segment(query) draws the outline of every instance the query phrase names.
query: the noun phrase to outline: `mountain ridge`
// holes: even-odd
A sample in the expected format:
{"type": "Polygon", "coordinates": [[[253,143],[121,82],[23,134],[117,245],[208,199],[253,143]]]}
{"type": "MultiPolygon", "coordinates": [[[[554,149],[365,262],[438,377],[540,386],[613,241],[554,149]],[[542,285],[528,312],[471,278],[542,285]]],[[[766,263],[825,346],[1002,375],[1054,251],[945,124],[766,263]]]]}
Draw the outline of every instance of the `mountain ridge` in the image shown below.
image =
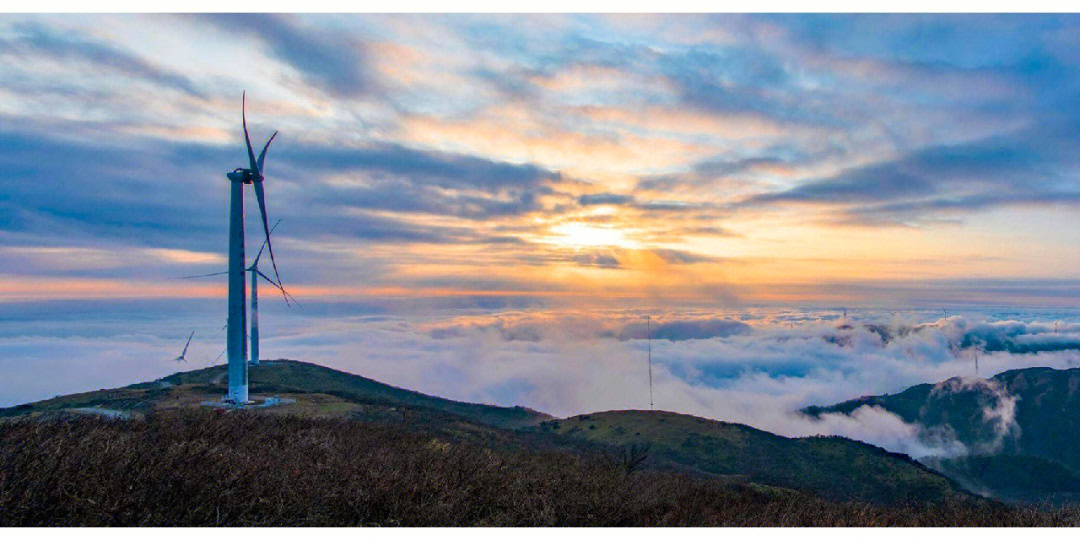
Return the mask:
{"type": "MultiPolygon", "coordinates": [[[[752,484],[805,491],[836,500],[869,500],[883,502],[910,500],[940,501],[970,497],[959,485],[904,456],[858,441],[838,437],[788,438],[743,425],[660,411],[611,411],[561,419],[523,407],[504,407],[455,401],[385,384],[366,377],[305,362],[284,360],[267,362],[248,371],[252,395],[279,395],[297,402],[258,410],[258,414],[336,417],[371,423],[400,425],[450,440],[468,441],[502,450],[547,447],[614,455],[635,448],[647,448],[649,467],[752,484]],[[583,428],[571,432],[570,426],[603,420],[600,432],[583,428]]],[[[224,366],[175,373],[160,379],[119,388],[72,395],[0,410],[0,417],[111,410],[134,416],[199,407],[202,402],[222,395],[224,366]]]]}
{"type": "Polygon", "coordinates": [[[828,414],[850,414],[864,406],[879,407],[920,428],[922,436],[929,438],[951,437],[965,446],[966,455],[942,458],[932,456],[926,460],[935,468],[974,490],[1009,500],[1040,502],[1044,500],[1080,501],[1080,425],[1080,368],[1059,369],[1038,366],[1004,371],[986,379],[952,378],[933,384],[918,384],[896,393],[862,397],[828,406],[806,407],[802,412],[812,417],[828,414]],[[1048,471],[1033,475],[1028,471],[1048,471]]]}

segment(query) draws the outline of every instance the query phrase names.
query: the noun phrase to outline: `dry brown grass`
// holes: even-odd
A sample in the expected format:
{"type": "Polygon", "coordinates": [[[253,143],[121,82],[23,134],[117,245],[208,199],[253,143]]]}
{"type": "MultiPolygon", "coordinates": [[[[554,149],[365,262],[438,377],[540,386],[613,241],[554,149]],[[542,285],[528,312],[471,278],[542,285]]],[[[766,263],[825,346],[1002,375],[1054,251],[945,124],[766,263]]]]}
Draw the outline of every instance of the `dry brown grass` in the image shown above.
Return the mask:
{"type": "Polygon", "coordinates": [[[717,481],[655,471],[635,471],[616,455],[610,459],[552,450],[497,451],[470,443],[452,442],[391,426],[336,419],[317,419],[238,413],[221,416],[199,410],[160,412],[139,420],[112,421],[82,416],[0,423],[0,524],[5,525],[607,525],[881,526],[888,525],[1077,525],[1080,521],[1078,509],[1040,510],[984,502],[886,506],[864,503],[832,502],[800,493],[731,486],[717,481]]]}

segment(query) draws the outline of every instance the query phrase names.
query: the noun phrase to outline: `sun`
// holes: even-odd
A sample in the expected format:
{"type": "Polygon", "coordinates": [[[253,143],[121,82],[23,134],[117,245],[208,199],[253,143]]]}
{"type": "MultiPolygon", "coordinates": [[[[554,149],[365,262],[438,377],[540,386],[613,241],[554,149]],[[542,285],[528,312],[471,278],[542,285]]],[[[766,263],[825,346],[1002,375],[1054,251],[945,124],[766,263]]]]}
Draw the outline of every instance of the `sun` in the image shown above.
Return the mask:
{"type": "Polygon", "coordinates": [[[547,238],[549,242],[560,246],[577,248],[596,247],[609,247],[636,248],[636,243],[626,237],[623,231],[615,228],[604,226],[596,226],[578,222],[568,222],[550,228],[552,235],[547,238]]]}

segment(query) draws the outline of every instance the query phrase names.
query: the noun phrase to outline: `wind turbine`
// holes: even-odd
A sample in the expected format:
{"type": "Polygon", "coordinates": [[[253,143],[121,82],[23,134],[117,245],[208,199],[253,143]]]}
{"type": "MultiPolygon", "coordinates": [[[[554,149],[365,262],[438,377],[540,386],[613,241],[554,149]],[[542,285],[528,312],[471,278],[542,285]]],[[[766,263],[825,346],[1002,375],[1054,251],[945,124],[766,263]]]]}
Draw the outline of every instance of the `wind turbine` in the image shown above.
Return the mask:
{"type": "Polygon", "coordinates": [[[980,352],[985,352],[980,343],[973,343],[972,348],[972,352],[974,363],[976,378],[979,374],[979,368],[978,361],[980,352]]]}
{"type": "MultiPolygon", "coordinates": [[[[259,343],[257,278],[261,277],[281,291],[285,296],[287,304],[291,302],[299,306],[299,302],[278,283],[261,272],[258,268],[259,261],[267,245],[265,240],[259,250],[253,262],[245,271],[251,273],[251,313],[249,363],[255,366],[259,365],[259,343]]],[[[186,276],[181,279],[188,279],[215,276],[228,274],[228,271],[190,276],[186,276]]],[[[280,218],[270,230],[271,235],[281,221],[280,218]]]]}
{"type": "Polygon", "coordinates": [[[264,179],[263,175],[265,155],[269,145],[276,136],[276,131],[266,143],[257,160],[252,148],[246,122],[246,91],[242,98],[242,122],[249,163],[249,168],[237,168],[226,174],[231,183],[230,191],[228,289],[227,347],[228,377],[228,393],[225,400],[237,404],[248,403],[247,350],[246,330],[245,285],[244,184],[252,184],[257,199],[268,249],[278,284],[280,280],[274,256],[265,206],[264,179]]]}
{"type": "MultiPolygon", "coordinates": [[[[299,302],[283,289],[281,285],[261,272],[258,268],[258,264],[264,249],[268,245],[265,241],[251,265],[247,270],[250,274],[251,298],[250,302],[251,310],[250,341],[250,364],[253,366],[259,366],[259,335],[258,312],[258,294],[257,290],[258,278],[261,277],[279,289],[283,294],[288,305],[290,299],[299,306],[299,302]]],[[[280,218],[270,230],[271,234],[280,222],[280,218]]]]}
{"type": "Polygon", "coordinates": [[[176,362],[182,362],[187,363],[186,354],[192,338],[195,331],[193,330],[189,336],[186,342],[181,354],[172,361],[176,362]]]}

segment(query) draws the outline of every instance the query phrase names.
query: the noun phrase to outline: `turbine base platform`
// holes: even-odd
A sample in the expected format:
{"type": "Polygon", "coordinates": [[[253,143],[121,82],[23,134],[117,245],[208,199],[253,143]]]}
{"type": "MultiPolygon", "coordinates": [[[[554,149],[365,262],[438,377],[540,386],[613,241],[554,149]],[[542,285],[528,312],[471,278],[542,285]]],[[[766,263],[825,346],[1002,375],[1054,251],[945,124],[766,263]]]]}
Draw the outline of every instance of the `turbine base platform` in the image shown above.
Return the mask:
{"type": "Polygon", "coordinates": [[[296,399],[286,398],[281,398],[275,395],[270,397],[254,396],[246,403],[238,403],[228,399],[208,400],[200,403],[201,406],[212,407],[218,409],[232,410],[243,409],[252,409],[265,408],[296,403],[296,399]]]}

